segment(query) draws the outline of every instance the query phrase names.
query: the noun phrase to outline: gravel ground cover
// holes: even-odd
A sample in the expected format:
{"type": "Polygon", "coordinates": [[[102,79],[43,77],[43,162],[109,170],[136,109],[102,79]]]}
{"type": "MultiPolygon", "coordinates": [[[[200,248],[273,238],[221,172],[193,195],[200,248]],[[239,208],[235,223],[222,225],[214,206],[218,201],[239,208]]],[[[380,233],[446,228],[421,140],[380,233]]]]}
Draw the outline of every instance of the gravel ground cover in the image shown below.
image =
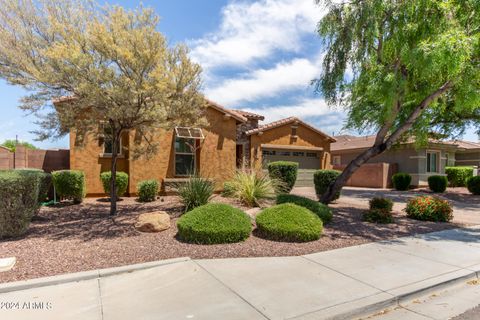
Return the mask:
{"type": "MultiPolygon", "coordinates": [[[[341,199],[334,205],[334,217],[331,223],[326,225],[322,237],[316,241],[305,243],[289,243],[272,241],[260,238],[255,231],[245,242],[232,244],[210,245],[187,244],[177,239],[176,221],[183,211],[176,196],[168,196],[147,204],[139,203],[133,198],[124,198],[118,204],[119,214],[114,218],[109,217],[109,203],[104,199],[87,198],[81,205],[60,204],[53,207],[43,207],[38,218],[32,222],[26,235],[18,239],[0,240],[0,257],[17,256],[17,264],[12,271],[0,273],[0,282],[7,282],[81,271],[119,266],[156,260],[187,256],[195,258],[257,257],[262,256],[286,256],[299,255],[345,247],[375,241],[447,229],[457,227],[455,224],[424,222],[408,219],[403,212],[395,212],[395,224],[384,225],[362,222],[363,207],[354,207],[350,204],[342,204],[341,199]],[[149,212],[155,210],[165,210],[172,216],[172,227],[164,232],[149,234],[137,232],[132,226],[140,213],[149,212]]],[[[227,203],[246,209],[234,200],[216,195],[212,201],[227,203]]]]}

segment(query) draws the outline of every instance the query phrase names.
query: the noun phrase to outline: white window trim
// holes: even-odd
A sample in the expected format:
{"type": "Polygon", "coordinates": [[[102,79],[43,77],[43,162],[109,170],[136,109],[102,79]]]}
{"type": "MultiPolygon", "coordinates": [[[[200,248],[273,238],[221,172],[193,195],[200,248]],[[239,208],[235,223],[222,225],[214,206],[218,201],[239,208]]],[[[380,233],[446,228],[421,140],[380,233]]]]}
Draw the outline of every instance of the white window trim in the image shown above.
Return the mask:
{"type": "Polygon", "coordinates": [[[203,132],[201,128],[185,127],[175,127],[175,137],[187,139],[203,139],[205,138],[203,132]],[[184,136],[179,134],[178,129],[181,129],[188,130],[189,134],[189,136],[184,136]],[[200,133],[200,137],[193,136],[192,134],[192,130],[198,130],[200,133]]]}
{"type": "Polygon", "coordinates": [[[426,158],[425,165],[426,173],[431,174],[435,173],[439,173],[441,172],[440,168],[441,162],[440,164],[441,152],[440,150],[426,150],[426,158]],[[430,153],[435,153],[437,154],[436,161],[436,167],[437,171],[433,172],[432,171],[428,171],[428,154],[430,153]]]}

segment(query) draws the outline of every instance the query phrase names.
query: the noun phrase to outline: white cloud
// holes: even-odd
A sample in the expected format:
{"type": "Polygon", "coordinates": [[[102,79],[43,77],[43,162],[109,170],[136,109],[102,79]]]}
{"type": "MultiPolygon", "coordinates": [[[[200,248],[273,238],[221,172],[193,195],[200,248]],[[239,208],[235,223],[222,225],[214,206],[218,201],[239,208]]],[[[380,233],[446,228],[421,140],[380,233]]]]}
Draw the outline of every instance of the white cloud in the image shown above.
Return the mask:
{"type": "Polygon", "coordinates": [[[290,52],[299,52],[303,49],[301,41],[304,34],[313,34],[317,23],[323,15],[322,9],[311,0],[262,0],[255,2],[232,2],[222,9],[222,21],[219,30],[191,43],[193,59],[200,63],[204,68],[209,69],[226,65],[246,65],[254,59],[267,57],[278,50],[290,52]]]}
{"type": "Polygon", "coordinates": [[[262,69],[256,70],[243,77],[226,80],[221,85],[211,88],[207,88],[206,95],[210,98],[223,104],[230,105],[246,101],[252,101],[261,98],[276,96],[278,93],[290,91],[309,87],[310,81],[319,75],[321,69],[319,61],[312,62],[307,59],[293,59],[288,62],[281,62],[271,69],[262,69]]]}

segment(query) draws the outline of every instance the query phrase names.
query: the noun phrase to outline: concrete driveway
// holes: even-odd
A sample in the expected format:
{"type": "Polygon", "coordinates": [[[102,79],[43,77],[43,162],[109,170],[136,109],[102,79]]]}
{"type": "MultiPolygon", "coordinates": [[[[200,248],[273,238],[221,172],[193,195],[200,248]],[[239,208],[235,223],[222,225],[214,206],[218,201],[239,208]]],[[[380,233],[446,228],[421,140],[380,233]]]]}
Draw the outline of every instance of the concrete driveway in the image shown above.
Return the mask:
{"type": "MultiPolygon", "coordinates": [[[[368,201],[374,197],[386,197],[392,199],[394,202],[394,211],[402,211],[405,207],[407,201],[414,197],[427,194],[424,192],[412,190],[407,192],[388,189],[360,188],[350,187],[346,187],[342,189],[341,197],[335,202],[339,205],[343,205],[364,208],[368,208],[368,201]]],[[[454,216],[453,223],[468,225],[480,225],[480,201],[474,200],[468,202],[464,201],[457,201],[445,198],[440,194],[436,194],[436,196],[441,197],[447,200],[452,204],[454,211],[454,216]]],[[[315,191],[313,187],[297,187],[292,190],[292,193],[314,199],[316,199],[315,191]]]]}

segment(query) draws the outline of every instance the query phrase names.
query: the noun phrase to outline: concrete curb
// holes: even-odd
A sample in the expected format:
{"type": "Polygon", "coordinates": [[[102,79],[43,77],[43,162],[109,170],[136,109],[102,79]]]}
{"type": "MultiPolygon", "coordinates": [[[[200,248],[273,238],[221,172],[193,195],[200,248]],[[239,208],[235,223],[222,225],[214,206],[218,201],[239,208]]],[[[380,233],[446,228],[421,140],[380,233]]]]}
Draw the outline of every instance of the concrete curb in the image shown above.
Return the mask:
{"type": "MultiPolygon", "coordinates": [[[[475,279],[480,279],[480,274],[476,271],[469,272],[470,273],[446,280],[447,281],[438,282],[410,292],[399,295],[395,295],[391,298],[380,301],[355,308],[352,308],[344,312],[342,311],[333,315],[321,319],[327,320],[344,320],[355,319],[371,315],[377,312],[393,307],[401,307],[401,304],[405,302],[428,294],[434,291],[454,286],[462,282],[475,279]]],[[[304,315],[299,316],[292,319],[303,319],[304,315]]],[[[328,308],[321,311],[326,311],[331,308],[328,308]]],[[[348,305],[348,303],[342,305],[348,305]]],[[[339,306],[335,306],[337,309],[339,306]]]]}
{"type": "Polygon", "coordinates": [[[34,279],[0,284],[0,293],[4,293],[48,286],[53,285],[57,285],[70,282],[76,282],[94,279],[125,273],[130,273],[136,271],[148,269],[160,266],[184,262],[192,260],[188,257],[183,257],[179,258],[176,258],[143,263],[118,267],[93,270],[69,274],[65,274],[54,276],[34,279]]]}

